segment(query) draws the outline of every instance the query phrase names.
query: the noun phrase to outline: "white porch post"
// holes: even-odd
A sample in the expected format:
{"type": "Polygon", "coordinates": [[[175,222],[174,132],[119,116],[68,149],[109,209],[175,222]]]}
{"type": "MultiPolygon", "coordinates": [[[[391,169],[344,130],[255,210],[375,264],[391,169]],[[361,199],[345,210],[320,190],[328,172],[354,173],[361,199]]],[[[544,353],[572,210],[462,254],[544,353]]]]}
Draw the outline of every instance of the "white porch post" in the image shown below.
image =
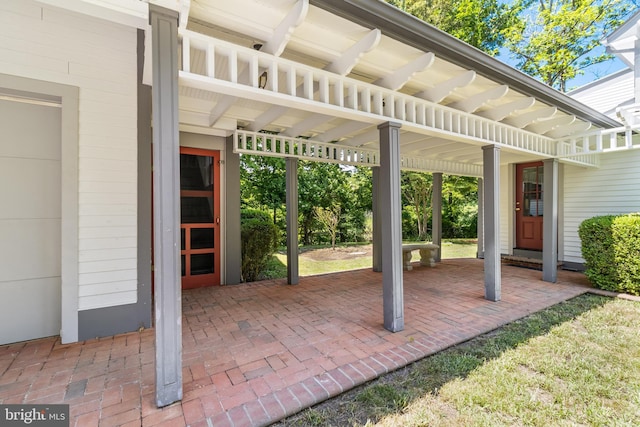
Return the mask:
{"type": "Polygon", "coordinates": [[[433,173],[432,210],[432,242],[438,246],[436,253],[435,261],[440,263],[441,259],[442,228],[442,195],[443,173],[433,173]]]}
{"type": "Polygon", "coordinates": [[[400,124],[387,122],[378,126],[380,134],[380,193],[379,204],[385,208],[381,209],[382,251],[383,297],[384,327],[391,332],[397,332],[404,329],[403,281],[402,256],[401,204],[400,183],[400,124]]]}
{"type": "Polygon", "coordinates": [[[372,238],[373,242],[372,249],[372,268],[374,272],[382,272],[382,236],[380,204],[380,196],[379,192],[380,188],[380,167],[372,167],[372,238]]]}
{"type": "Polygon", "coordinates": [[[152,42],[152,68],[153,78],[152,95],[153,137],[154,251],[156,368],[156,402],[159,407],[166,406],[182,399],[182,344],[181,315],[180,218],[179,188],[180,180],[178,110],[178,13],[150,4],[149,8],[152,42]]]}
{"type": "Polygon", "coordinates": [[[543,174],[544,178],[543,191],[544,202],[543,207],[543,281],[555,283],[557,279],[558,243],[558,159],[548,159],[543,161],[543,174]]]}
{"type": "Polygon", "coordinates": [[[485,281],[485,298],[491,301],[499,301],[501,298],[501,270],[500,247],[500,220],[499,216],[500,164],[500,148],[491,145],[483,147],[484,214],[484,225],[485,255],[484,259],[485,281]]]}
{"type": "Polygon", "coordinates": [[[478,188],[478,205],[477,228],[477,258],[482,259],[484,258],[484,209],[483,211],[484,204],[483,179],[479,177],[477,182],[478,188]]]}
{"type": "Polygon", "coordinates": [[[287,274],[288,284],[295,285],[299,284],[298,243],[298,160],[295,158],[286,158],[286,223],[287,261],[287,274]]]}

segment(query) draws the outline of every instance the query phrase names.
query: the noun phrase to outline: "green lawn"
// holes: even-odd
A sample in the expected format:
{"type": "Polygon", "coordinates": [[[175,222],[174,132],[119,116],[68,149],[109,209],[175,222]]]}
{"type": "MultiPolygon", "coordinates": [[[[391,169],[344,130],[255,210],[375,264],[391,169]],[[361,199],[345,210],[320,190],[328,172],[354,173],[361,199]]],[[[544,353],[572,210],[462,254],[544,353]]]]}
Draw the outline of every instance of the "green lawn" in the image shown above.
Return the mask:
{"type": "Polygon", "coordinates": [[[279,424],[285,426],[576,426],[636,426],[640,424],[640,303],[591,295],[585,295],[537,313],[456,347],[451,348],[297,415],[279,424]]]}
{"type": "MultiPolygon", "coordinates": [[[[299,272],[301,276],[305,276],[372,267],[372,261],[370,255],[350,259],[334,260],[326,260],[318,261],[310,258],[310,253],[314,248],[302,248],[303,250],[299,258],[299,272]]],[[[476,257],[477,245],[475,240],[469,239],[447,239],[442,242],[442,258],[472,258],[476,257]]],[[[269,278],[277,278],[286,277],[286,255],[282,251],[274,255],[274,257],[267,269],[265,276],[269,278]]],[[[416,250],[413,255],[412,261],[419,261],[419,254],[416,250]]],[[[366,245],[358,245],[358,248],[363,248],[363,252],[366,245]]],[[[325,247],[315,247],[315,249],[322,249],[325,247]]]]}

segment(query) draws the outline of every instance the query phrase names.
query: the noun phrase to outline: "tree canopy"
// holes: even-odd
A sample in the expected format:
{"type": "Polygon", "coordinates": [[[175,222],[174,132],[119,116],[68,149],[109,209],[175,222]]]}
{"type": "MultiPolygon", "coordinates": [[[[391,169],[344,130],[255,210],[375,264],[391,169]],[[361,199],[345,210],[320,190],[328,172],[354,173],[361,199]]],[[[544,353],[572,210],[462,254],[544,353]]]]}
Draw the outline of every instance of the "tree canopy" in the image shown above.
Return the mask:
{"type": "Polygon", "coordinates": [[[600,47],[600,40],[618,27],[638,7],[637,0],[514,0],[508,3],[498,0],[386,0],[391,4],[492,55],[507,53],[514,61],[517,67],[526,73],[561,91],[566,91],[568,81],[584,72],[585,68],[606,61],[612,57],[600,47]]]}
{"type": "Polygon", "coordinates": [[[505,45],[521,70],[562,91],[567,91],[567,82],[578,75],[583,73],[585,68],[608,60],[613,57],[601,48],[600,40],[621,25],[632,10],[637,7],[632,0],[519,0],[522,11],[522,29],[511,28],[507,34],[505,45]]]}
{"type": "Polygon", "coordinates": [[[419,18],[481,50],[491,55],[496,55],[500,47],[504,45],[506,34],[510,34],[513,27],[518,27],[520,22],[518,16],[520,9],[520,4],[510,4],[497,0],[386,0],[391,4],[419,18]]]}

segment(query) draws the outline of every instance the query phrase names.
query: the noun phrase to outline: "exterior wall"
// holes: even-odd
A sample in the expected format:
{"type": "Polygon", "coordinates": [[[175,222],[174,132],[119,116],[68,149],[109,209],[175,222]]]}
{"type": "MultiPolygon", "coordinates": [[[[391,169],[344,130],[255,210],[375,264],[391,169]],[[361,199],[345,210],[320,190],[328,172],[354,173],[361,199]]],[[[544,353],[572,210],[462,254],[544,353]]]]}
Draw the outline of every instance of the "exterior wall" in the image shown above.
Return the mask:
{"type": "Polygon", "coordinates": [[[564,261],[572,263],[584,263],[581,253],[581,244],[577,232],[578,227],[583,220],[594,216],[635,212],[640,211],[640,167],[640,151],[634,150],[605,154],[601,155],[601,167],[597,169],[582,168],[565,164],[564,169],[563,203],[561,207],[564,218],[564,228],[562,236],[564,240],[564,261]]]}
{"type": "Polygon", "coordinates": [[[512,254],[514,245],[515,234],[514,215],[514,188],[515,172],[514,165],[501,165],[500,170],[500,250],[501,254],[512,254]]]}
{"type": "Polygon", "coordinates": [[[134,303],[137,299],[137,163],[137,83],[136,29],[113,24],[24,0],[8,0],[0,3],[0,73],[79,87],[78,183],[79,258],[78,269],[78,310],[84,310],[134,303]]]}
{"type": "Polygon", "coordinates": [[[620,120],[616,115],[616,108],[620,106],[634,103],[634,80],[633,71],[627,68],[586,85],[568,93],[573,98],[617,120],[620,120]]]}

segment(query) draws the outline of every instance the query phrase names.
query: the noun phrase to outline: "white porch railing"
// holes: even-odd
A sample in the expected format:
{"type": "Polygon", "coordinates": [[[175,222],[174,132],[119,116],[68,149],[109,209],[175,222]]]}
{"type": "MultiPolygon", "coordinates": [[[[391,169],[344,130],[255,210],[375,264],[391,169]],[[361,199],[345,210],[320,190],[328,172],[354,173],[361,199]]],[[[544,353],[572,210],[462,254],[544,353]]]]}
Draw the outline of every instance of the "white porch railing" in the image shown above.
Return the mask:
{"type": "MultiPolygon", "coordinates": [[[[287,157],[324,162],[346,164],[357,166],[379,166],[379,150],[367,149],[331,143],[323,143],[309,140],[259,132],[254,132],[239,130],[234,133],[234,152],[238,153],[278,157],[287,157]]],[[[440,172],[463,176],[482,177],[482,166],[439,160],[420,159],[401,157],[401,168],[407,170],[429,172],[440,172]]]]}
{"type": "Polygon", "coordinates": [[[558,141],[558,152],[556,156],[561,159],[578,159],[585,160],[592,159],[593,164],[598,166],[598,156],[595,154],[634,149],[640,149],[640,126],[631,127],[630,126],[616,128],[599,130],[578,135],[558,141]]]}
{"type": "MultiPolygon", "coordinates": [[[[400,122],[405,129],[430,135],[438,134],[461,141],[477,144],[490,143],[501,147],[551,158],[558,157],[564,162],[593,167],[599,164],[597,153],[640,147],[640,137],[629,127],[589,132],[571,138],[553,139],[511,126],[378,86],[223,41],[187,30],[179,30],[182,42],[180,79],[182,84],[196,88],[219,88],[222,94],[231,90],[251,91],[255,96],[271,96],[274,103],[311,106],[317,111],[371,123],[389,120],[400,122]],[[266,72],[265,86],[261,87],[261,76],[266,72]]],[[[240,152],[278,156],[289,156],[350,164],[377,165],[378,151],[328,143],[312,142],[294,138],[278,137],[282,141],[295,140],[292,151],[283,152],[269,147],[247,148],[242,142],[249,133],[239,130],[236,135],[239,144],[236,148],[240,152]]],[[[483,173],[478,165],[415,158],[402,160],[405,169],[439,171],[479,177],[483,173]]]]}
{"type": "Polygon", "coordinates": [[[187,30],[179,30],[182,41],[182,69],[180,73],[181,83],[189,86],[191,78],[194,87],[202,88],[202,77],[207,77],[212,83],[219,82],[221,87],[226,87],[230,84],[256,89],[260,88],[260,76],[266,72],[267,79],[264,90],[272,93],[278,102],[282,103],[283,97],[326,106],[328,115],[340,110],[343,115],[369,122],[373,119],[402,122],[403,128],[431,135],[436,131],[458,140],[479,144],[489,143],[516,150],[551,157],[556,155],[556,145],[553,139],[511,126],[378,86],[223,41],[187,30]]]}

